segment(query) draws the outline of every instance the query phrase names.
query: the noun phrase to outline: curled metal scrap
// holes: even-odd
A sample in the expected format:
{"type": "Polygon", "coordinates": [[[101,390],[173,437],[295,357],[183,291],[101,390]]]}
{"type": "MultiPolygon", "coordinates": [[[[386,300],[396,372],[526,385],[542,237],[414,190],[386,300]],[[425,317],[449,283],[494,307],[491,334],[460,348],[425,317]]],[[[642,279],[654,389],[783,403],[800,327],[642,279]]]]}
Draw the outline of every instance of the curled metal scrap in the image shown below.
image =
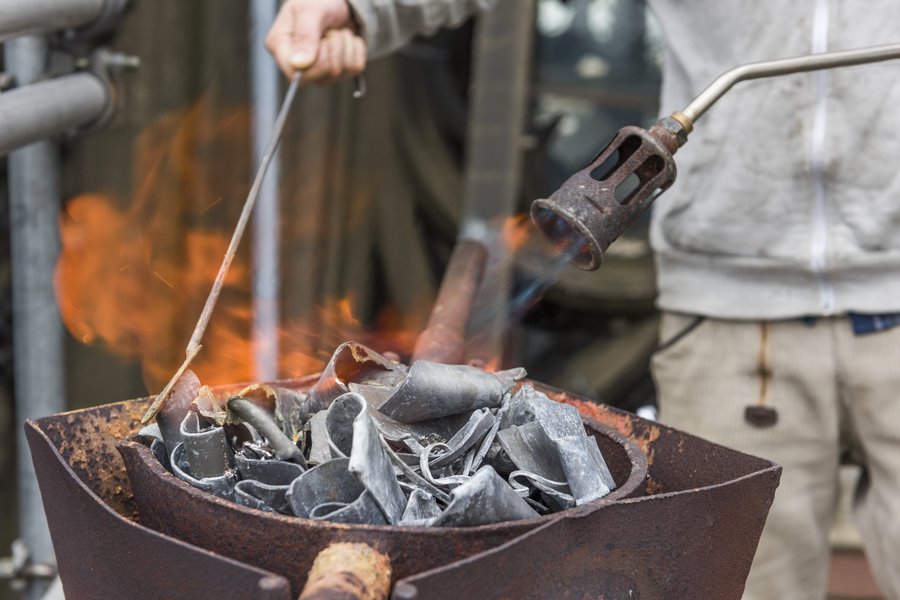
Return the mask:
{"type": "Polygon", "coordinates": [[[293,514],[287,495],[290,488],[288,484],[273,485],[252,479],[246,479],[237,482],[234,486],[234,495],[236,503],[259,510],[277,512],[283,514],[293,514]]]}
{"type": "Polygon", "coordinates": [[[405,376],[407,369],[406,365],[388,360],[382,355],[356,342],[345,342],[336,349],[316,383],[310,391],[313,412],[327,408],[333,400],[350,390],[348,385],[351,381],[356,384],[392,388],[405,376]]]}
{"type": "Polygon", "coordinates": [[[362,396],[351,392],[335,400],[332,406],[339,403],[355,404],[357,412],[352,424],[353,440],[348,469],[357,475],[366,489],[375,499],[389,523],[395,524],[400,521],[407,502],[401,490],[389,458],[385,451],[378,431],[367,410],[366,400],[362,396]]]}
{"type": "Polygon", "coordinates": [[[525,519],[537,517],[538,513],[513,491],[507,483],[489,465],[480,469],[469,480],[453,490],[451,494],[453,498],[450,504],[432,524],[438,526],[456,526],[461,527],[483,525],[503,521],[525,519]]]}
{"type": "Polygon", "coordinates": [[[349,471],[349,458],[337,458],[312,468],[292,482],[288,494],[288,499],[294,516],[322,519],[345,523],[383,524],[387,522],[375,500],[355,475],[349,471]]]}
{"type": "MultiPolygon", "coordinates": [[[[377,408],[386,415],[403,423],[412,423],[444,417],[481,408],[498,408],[504,395],[515,383],[514,377],[504,377],[465,365],[447,365],[418,360],[410,368],[407,376],[386,402],[377,408]]],[[[517,370],[522,376],[524,372],[517,370]]]]}
{"type": "Polygon", "coordinates": [[[188,412],[182,421],[179,433],[184,449],[185,459],[189,465],[191,476],[198,479],[204,479],[222,476],[230,469],[233,463],[233,451],[227,441],[223,427],[215,427],[203,428],[196,413],[188,412]]]}
{"type": "Polygon", "coordinates": [[[174,449],[170,458],[170,465],[175,475],[180,479],[199,489],[220,497],[228,499],[233,498],[233,489],[237,479],[236,471],[227,471],[219,476],[207,477],[197,477],[193,475],[186,455],[184,443],[179,443],[174,449]]]}
{"type": "MultiPolygon", "coordinates": [[[[359,344],[344,344],[333,354],[330,370],[318,380],[319,401],[344,388],[376,393],[372,399],[351,390],[332,399],[324,410],[310,414],[310,399],[301,393],[278,393],[275,387],[257,384],[243,388],[248,397],[234,396],[228,399],[225,427],[245,423],[253,435],[227,437],[225,428],[212,426],[201,430],[201,416],[188,412],[181,433],[186,448],[198,447],[176,466],[181,479],[227,497],[221,486],[238,478],[208,481],[232,469],[235,454],[240,457],[237,473],[244,482],[230,494],[245,506],[295,514],[301,517],[359,523],[402,523],[416,488],[429,495],[440,513],[426,518],[417,512],[405,520],[420,525],[467,525],[536,516],[535,508],[544,513],[601,498],[615,488],[596,443],[592,447],[575,408],[555,403],[526,384],[513,395],[510,391],[525,372],[519,368],[492,374],[470,366],[417,362],[407,370],[359,344]],[[492,451],[504,421],[526,425],[542,436],[540,445],[521,444],[515,449],[506,446],[513,461],[503,461],[500,450],[492,451]],[[312,463],[320,465],[315,475],[306,477],[285,467],[263,467],[268,462],[292,461],[301,472],[306,465],[305,448],[312,463]],[[558,458],[557,468],[540,468],[536,454],[549,454],[558,458]],[[323,496],[302,488],[308,485],[321,485],[329,493],[323,496]],[[463,506],[483,511],[479,516],[466,515],[463,506]],[[221,464],[208,465],[210,453],[219,457],[221,464]],[[519,479],[504,481],[515,469],[519,479]],[[288,403],[279,411],[279,396],[288,403]],[[382,514],[371,512],[373,501],[382,514]]],[[[220,412],[207,394],[202,401],[215,417],[220,412]]]]}

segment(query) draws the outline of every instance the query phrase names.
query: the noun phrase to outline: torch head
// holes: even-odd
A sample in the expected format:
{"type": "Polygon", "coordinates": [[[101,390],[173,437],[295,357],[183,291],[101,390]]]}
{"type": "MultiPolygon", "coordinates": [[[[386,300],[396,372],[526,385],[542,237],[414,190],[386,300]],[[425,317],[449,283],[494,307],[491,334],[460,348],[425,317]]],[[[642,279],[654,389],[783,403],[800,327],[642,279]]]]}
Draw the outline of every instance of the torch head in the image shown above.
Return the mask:
{"type": "Polygon", "coordinates": [[[559,252],[565,254],[573,265],[584,270],[595,270],[600,267],[602,256],[611,243],[620,236],[657,196],[675,181],[676,167],[672,154],[687,140],[687,130],[678,120],[668,117],[662,119],[649,130],[631,126],[622,128],[601,153],[584,169],[576,173],[548,198],[536,200],[531,207],[532,219],[559,252]]]}

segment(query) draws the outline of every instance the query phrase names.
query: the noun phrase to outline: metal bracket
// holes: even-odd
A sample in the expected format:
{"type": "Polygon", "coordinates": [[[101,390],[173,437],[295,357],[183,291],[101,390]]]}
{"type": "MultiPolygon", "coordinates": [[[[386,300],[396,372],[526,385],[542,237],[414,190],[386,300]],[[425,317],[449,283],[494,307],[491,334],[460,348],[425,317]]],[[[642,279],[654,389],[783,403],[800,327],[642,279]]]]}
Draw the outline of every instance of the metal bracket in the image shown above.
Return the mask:
{"type": "Polygon", "coordinates": [[[58,570],[55,564],[30,563],[31,552],[21,539],[12,541],[11,550],[11,556],[0,558],[0,579],[10,579],[12,589],[18,591],[22,590],[29,581],[40,579],[52,579],[57,576],[58,570]]]}

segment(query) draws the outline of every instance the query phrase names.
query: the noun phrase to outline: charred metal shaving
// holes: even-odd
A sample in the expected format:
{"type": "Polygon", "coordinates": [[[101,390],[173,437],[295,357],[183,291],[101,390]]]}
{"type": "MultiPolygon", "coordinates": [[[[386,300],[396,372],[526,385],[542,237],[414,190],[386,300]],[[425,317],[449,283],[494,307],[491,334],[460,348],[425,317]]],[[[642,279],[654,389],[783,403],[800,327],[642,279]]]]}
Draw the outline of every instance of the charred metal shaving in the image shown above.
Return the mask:
{"type": "Polygon", "coordinates": [[[349,391],[348,383],[352,382],[356,384],[392,388],[404,377],[407,370],[405,365],[390,360],[378,353],[356,342],[346,342],[337,348],[325,368],[319,380],[310,392],[312,406],[316,411],[326,408],[339,396],[349,391]]]}
{"type": "Polygon", "coordinates": [[[285,435],[296,443],[302,435],[305,423],[309,420],[313,412],[312,400],[308,395],[301,392],[280,387],[274,387],[276,397],[274,411],[275,419],[280,425],[285,435]]]}
{"type": "Polygon", "coordinates": [[[227,401],[228,410],[237,416],[239,420],[249,423],[263,436],[272,448],[278,459],[293,462],[305,468],[307,463],[303,454],[293,441],[288,438],[269,415],[265,411],[246,399],[239,397],[234,397],[227,401]]]}
{"type": "Polygon", "coordinates": [[[156,423],[159,427],[161,437],[166,445],[166,454],[170,456],[176,445],[182,441],[181,430],[181,425],[190,409],[192,402],[197,396],[201,387],[200,379],[191,371],[187,369],[177,381],[174,386],[168,402],[164,404],[157,415],[156,423]]]}

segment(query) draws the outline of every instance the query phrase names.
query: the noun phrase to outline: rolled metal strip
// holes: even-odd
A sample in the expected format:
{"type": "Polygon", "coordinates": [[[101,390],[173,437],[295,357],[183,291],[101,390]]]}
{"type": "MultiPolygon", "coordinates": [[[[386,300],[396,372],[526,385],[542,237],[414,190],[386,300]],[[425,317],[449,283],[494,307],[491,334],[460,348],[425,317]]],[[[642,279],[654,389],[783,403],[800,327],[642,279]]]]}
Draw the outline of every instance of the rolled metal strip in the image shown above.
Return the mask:
{"type": "Polygon", "coordinates": [[[242,480],[254,480],[265,485],[286,486],[291,483],[305,471],[303,467],[295,463],[277,460],[269,460],[249,458],[238,452],[235,456],[235,463],[242,480]]]}
{"type": "Polygon", "coordinates": [[[462,365],[448,365],[419,360],[411,366],[406,378],[389,400],[379,408],[381,412],[398,421],[405,423],[413,423],[471,411],[481,408],[492,408],[499,407],[506,389],[503,381],[493,374],[474,367],[462,365]]]}
{"type": "Polygon", "coordinates": [[[392,524],[399,522],[406,504],[406,499],[401,490],[389,458],[383,447],[377,427],[368,413],[365,399],[358,394],[348,393],[335,400],[329,412],[343,411],[345,406],[348,413],[357,411],[352,423],[352,445],[348,467],[349,471],[356,475],[381,508],[388,522],[392,524]]]}
{"type": "Polygon", "coordinates": [[[237,482],[234,487],[234,493],[235,501],[239,504],[268,512],[276,512],[282,514],[292,514],[291,506],[287,499],[287,495],[290,485],[270,485],[252,479],[237,482]]]}
{"type": "Polygon", "coordinates": [[[185,416],[181,424],[180,433],[185,452],[185,458],[190,468],[191,476],[201,479],[223,476],[233,465],[233,452],[227,441],[223,427],[212,427],[205,430],[201,429],[198,414],[189,411],[185,416]]]}
{"type": "Polygon", "coordinates": [[[350,523],[387,524],[386,520],[378,505],[356,476],[348,470],[349,458],[337,458],[310,469],[292,483],[287,497],[294,514],[299,517],[350,523]]]}
{"type": "Polygon", "coordinates": [[[184,443],[179,443],[172,452],[170,462],[173,473],[180,479],[194,487],[225,499],[234,500],[234,487],[237,480],[237,473],[231,470],[224,475],[216,477],[202,478],[195,477],[192,473],[186,457],[184,443]]]}
{"type": "Polygon", "coordinates": [[[81,72],[23,86],[0,94],[0,157],[15,149],[39,140],[51,137],[67,131],[83,127],[101,118],[112,100],[112,95],[108,87],[99,77],[87,72],[81,72]]]}

